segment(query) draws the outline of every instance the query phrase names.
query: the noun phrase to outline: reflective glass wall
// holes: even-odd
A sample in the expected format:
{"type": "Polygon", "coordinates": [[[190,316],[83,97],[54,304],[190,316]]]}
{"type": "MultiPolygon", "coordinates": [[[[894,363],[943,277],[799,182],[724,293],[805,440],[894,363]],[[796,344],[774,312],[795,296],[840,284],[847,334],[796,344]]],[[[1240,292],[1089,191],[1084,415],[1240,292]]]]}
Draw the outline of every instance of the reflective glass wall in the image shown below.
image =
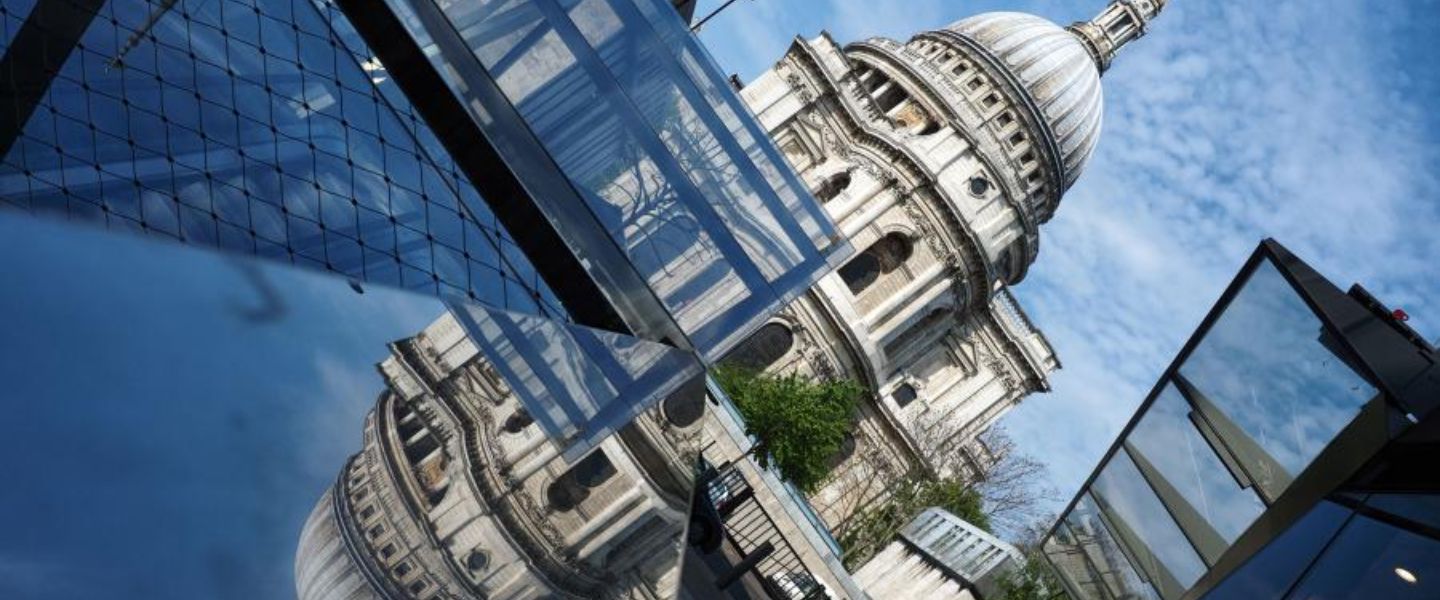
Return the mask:
{"type": "Polygon", "coordinates": [[[1366,407],[1386,400],[1334,331],[1311,307],[1305,292],[1285,276],[1285,267],[1261,248],[1200,329],[1045,542],[1044,549],[1072,595],[1082,598],[1182,598],[1209,570],[1366,407]]]}
{"type": "Polygon", "coordinates": [[[561,317],[565,311],[424,123],[420,120],[337,8],[322,0],[209,0],[202,2],[119,0],[100,2],[92,18],[81,10],[41,19],[30,0],[3,0],[3,29],[7,52],[24,50],[11,45],[22,26],[34,27],[31,46],[79,25],[83,32],[0,163],[0,206],[44,213],[345,274],[359,280],[474,299],[496,307],[561,317]]]}
{"type": "Polygon", "coordinates": [[[1204,597],[1217,600],[1236,600],[1256,598],[1334,598],[1415,600],[1440,597],[1440,495],[1432,491],[1333,496],[1321,502],[1204,597]]]}
{"type": "Polygon", "coordinates": [[[542,146],[547,160],[512,165],[532,189],[537,203],[567,239],[601,240],[616,247],[690,341],[705,357],[716,358],[848,255],[847,244],[667,2],[656,0],[500,0],[473,2],[388,1],[438,70],[451,75],[446,84],[496,145],[542,146]],[[537,162],[549,162],[567,185],[561,190],[537,162]]]}
{"type": "Polygon", "coordinates": [[[0,309],[8,318],[0,333],[0,378],[6,382],[0,431],[0,529],[0,598],[293,598],[321,600],[348,598],[675,597],[700,437],[698,418],[679,418],[703,409],[703,397],[689,393],[703,373],[696,356],[667,346],[461,301],[451,301],[243,258],[0,212],[0,309]]]}

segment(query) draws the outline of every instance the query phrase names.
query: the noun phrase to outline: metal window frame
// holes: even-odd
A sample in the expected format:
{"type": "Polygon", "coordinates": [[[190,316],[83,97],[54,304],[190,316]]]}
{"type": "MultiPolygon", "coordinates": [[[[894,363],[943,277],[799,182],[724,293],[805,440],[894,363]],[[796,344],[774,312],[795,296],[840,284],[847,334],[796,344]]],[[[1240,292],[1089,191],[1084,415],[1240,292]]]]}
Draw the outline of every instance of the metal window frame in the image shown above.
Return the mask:
{"type": "MultiPolygon", "coordinates": [[[[1341,290],[1273,238],[1262,240],[1164,371],[1073,498],[1041,540],[1052,538],[1118,451],[1161,394],[1247,284],[1263,262],[1272,265],[1330,335],[1351,355],[1362,376],[1380,392],[1342,429],[1276,499],[1263,498],[1267,508],[1182,596],[1180,600],[1192,600],[1205,595],[1306,513],[1317,502],[1365,470],[1389,443],[1440,407],[1440,373],[1434,354],[1405,337],[1355,298],[1341,290]]],[[[1062,583],[1075,597],[1086,597],[1075,593],[1062,576],[1062,583]]],[[[1053,568],[1059,568],[1047,557],[1053,568]]]]}
{"type": "Polygon", "coordinates": [[[551,217],[567,221],[567,228],[604,231],[588,211],[567,211],[550,216],[535,200],[539,192],[551,196],[550,203],[585,207],[583,199],[500,88],[471,53],[462,51],[465,43],[432,1],[408,2],[438,46],[452,50],[445,55],[491,118],[491,129],[504,126],[509,138],[497,141],[466,109],[386,0],[336,0],[338,6],[443,145],[507,231],[526,233],[513,239],[578,324],[631,335],[693,351],[687,337],[614,241],[604,236],[564,236],[551,217]],[[544,176],[526,176],[511,165],[511,161],[524,161],[529,169],[544,176]]]}
{"type": "Polygon", "coordinates": [[[41,0],[30,10],[0,61],[0,80],[5,84],[0,95],[0,158],[7,156],[49,88],[54,78],[64,66],[107,0],[41,0]]]}

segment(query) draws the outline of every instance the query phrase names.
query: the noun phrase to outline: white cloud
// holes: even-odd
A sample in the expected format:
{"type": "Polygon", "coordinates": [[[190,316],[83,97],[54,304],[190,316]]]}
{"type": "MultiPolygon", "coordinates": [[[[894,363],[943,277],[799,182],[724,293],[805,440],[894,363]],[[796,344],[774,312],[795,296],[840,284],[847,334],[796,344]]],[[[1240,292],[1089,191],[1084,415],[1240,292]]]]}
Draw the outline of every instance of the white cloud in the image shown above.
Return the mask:
{"type": "Polygon", "coordinates": [[[1057,348],[1067,368],[1054,379],[1055,393],[1034,397],[1005,419],[1020,443],[1052,465],[1052,477],[1067,494],[1083,481],[1145,394],[1260,239],[1274,236],[1342,287],[1357,279],[1387,300],[1417,314],[1440,306],[1440,276],[1434,265],[1440,246],[1432,232],[1440,217],[1431,191],[1437,187],[1435,138],[1419,120],[1422,99],[1393,94],[1377,61],[1394,48],[1359,24],[1406,19],[1407,6],[1357,4],[1339,1],[1306,3],[1171,3],[1147,37],[1126,49],[1106,77],[1106,130],[1089,171],[1066,197],[1056,219],[1044,228],[1043,250],[1029,280],[1016,291],[1057,348]]]}
{"type": "MultiPolygon", "coordinates": [[[[1440,62],[1398,45],[1400,37],[1422,45],[1435,36],[1434,23],[1409,32],[1436,2],[1376,3],[1321,0],[1295,3],[1171,1],[1147,37],[1126,48],[1105,78],[1107,121],[1096,156],[1051,223],[1044,226],[1041,256],[1016,293],[1054,344],[1066,368],[1054,378],[1054,393],[1032,397],[1004,420],[1022,448],[1051,464],[1054,483],[1067,495],[1075,490],[1260,239],[1274,236],[1343,288],[1357,279],[1392,305],[1407,307],[1420,331],[1434,335],[1440,322],[1424,312],[1440,310],[1440,237],[1432,234],[1440,218],[1433,190],[1440,188],[1435,129],[1427,126],[1426,94],[1405,95],[1400,88],[1435,76],[1440,62]]],[[[703,36],[723,66],[749,79],[778,59],[794,35],[812,36],[826,28],[842,43],[874,35],[907,36],[979,12],[1002,9],[1034,12],[1061,24],[1099,12],[1105,1],[977,0],[969,3],[887,0],[760,0],[738,3],[703,36]]]]}

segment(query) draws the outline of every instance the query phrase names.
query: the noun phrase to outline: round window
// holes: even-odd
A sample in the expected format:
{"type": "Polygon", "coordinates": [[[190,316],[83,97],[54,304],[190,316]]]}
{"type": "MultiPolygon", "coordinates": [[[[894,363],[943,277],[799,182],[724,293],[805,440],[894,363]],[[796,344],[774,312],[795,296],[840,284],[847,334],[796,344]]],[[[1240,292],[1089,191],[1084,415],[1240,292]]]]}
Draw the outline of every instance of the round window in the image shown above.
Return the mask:
{"type": "Polygon", "coordinates": [[[485,569],[489,562],[489,558],[488,554],[481,550],[477,549],[471,551],[466,560],[466,567],[473,572],[479,572],[485,569]]]}
{"type": "Polygon", "coordinates": [[[980,197],[986,194],[990,189],[991,185],[989,181],[982,177],[976,177],[969,180],[969,191],[973,196],[980,197]]]}

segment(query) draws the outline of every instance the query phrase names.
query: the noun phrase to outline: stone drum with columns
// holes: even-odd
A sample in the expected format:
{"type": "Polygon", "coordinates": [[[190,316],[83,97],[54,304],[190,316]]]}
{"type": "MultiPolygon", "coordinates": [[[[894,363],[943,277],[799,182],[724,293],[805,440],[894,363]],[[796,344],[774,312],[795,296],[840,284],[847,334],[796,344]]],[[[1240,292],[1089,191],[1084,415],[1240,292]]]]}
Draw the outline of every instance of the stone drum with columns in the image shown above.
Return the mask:
{"type": "Polygon", "coordinates": [[[796,40],[777,64],[743,89],[742,96],[859,252],[734,350],[729,360],[771,371],[855,379],[871,391],[851,439],[846,440],[831,481],[812,499],[829,526],[840,531],[857,510],[874,502],[896,476],[917,470],[942,476],[981,477],[993,459],[976,437],[1030,392],[1048,390],[1048,374],[1060,366],[1053,350],[1006,289],[1022,280],[1039,251],[1039,226],[1053,217],[1066,190],[1077,181],[1099,140],[1103,108],[1100,78],[1122,46],[1139,37],[1164,6],[1164,0],[1118,0],[1093,19],[1064,28],[1036,16],[1007,12],[979,14],[903,42],[877,37],[840,47],[828,34],[796,40]]]}

